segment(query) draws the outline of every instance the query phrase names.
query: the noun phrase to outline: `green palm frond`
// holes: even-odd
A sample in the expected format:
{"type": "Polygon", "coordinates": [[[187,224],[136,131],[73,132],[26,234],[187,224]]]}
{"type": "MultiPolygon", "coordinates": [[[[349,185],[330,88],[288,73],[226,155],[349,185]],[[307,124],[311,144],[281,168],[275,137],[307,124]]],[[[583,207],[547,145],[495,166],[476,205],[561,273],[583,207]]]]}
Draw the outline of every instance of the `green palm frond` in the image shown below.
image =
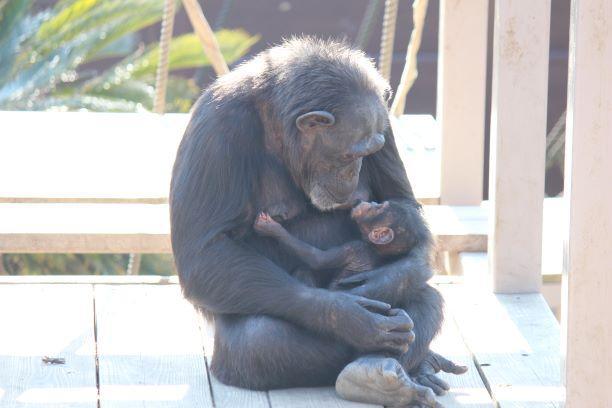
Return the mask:
{"type": "MultiPolygon", "coordinates": [[[[159,55],[158,45],[140,46],[135,52],[136,41],[135,36],[139,29],[161,20],[163,0],[59,0],[53,8],[34,15],[26,15],[31,0],[0,0],[0,33],[6,33],[0,42],[0,109],[74,109],[139,111],[152,108],[155,76],[159,55]],[[83,70],[84,65],[95,60],[119,56],[125,58],[100,74],[91,66],[83,70]]],[[[187,34],[173,39],[170,49],[170,70],[200,67],[210,64],[195,34],[187,34]]],[[[232,63],[246,53],[259,38],[240,30],[222,30],[216,33],[223,54],[228,63],[232,63]]],[[[200,90],[193,81],[169,76],[167,110],[172,111],[187,111],[200,90]]]]}
{"type": "Polygon", "coordinates": [[[34,50],[41,56],[47,55],[58,45],[72,40],[83,33],[92,32],[96,33],[99,41],[96,47],[92,48],[91,52],[95,53],[125,34],[137,31],[160,20],[162,15],[163,1],[159,0],[75,0],[66,8],[62,9],[54,8],[55,14],[42,24],[38,32],[29,45],[34,50]]]}
{"type": "MultiPolygon", "coordinates": [[[[159,57],[159,45],[149,46],[146,50],[141,50],[128,57],[106,71],[99,76],[84,84],[84,88],[93,88],[102,84],[111,85],[117,85],[132,78],[152,78],[155,74],[159,57]]],[[[170,70],[200,67],[210,65],[210,61],[203,52],[200,42],[195,34],[187,34],[173,38],[171,43],[169,56],[170,70]]],[[[260,36],[251,36],[245,30],[220,30],[216,34],[224,58],[230,64],[241,57],[259,40],[260,36]]]]}
{"type": "Polygon", "coordinates": [[[32,2],[31,0],[3,0],[0,4],[0,44],[7,38],[19,23],[20,19],[26,14],[30,7],[32,2]]]}

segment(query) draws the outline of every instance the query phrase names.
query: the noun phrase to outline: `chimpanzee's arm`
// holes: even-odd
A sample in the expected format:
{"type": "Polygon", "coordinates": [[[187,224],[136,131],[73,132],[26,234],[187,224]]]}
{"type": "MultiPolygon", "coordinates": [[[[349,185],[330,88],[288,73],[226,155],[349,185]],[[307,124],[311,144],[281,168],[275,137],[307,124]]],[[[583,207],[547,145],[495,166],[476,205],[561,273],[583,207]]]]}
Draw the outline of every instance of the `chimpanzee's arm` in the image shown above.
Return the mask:
{"type": "Polygon", "coordinates": [[[339,246],[330,248],[326,250],[322,250],[311,245],[297,238],[287,231],[281,224],[277,222],[265,213],[260,213],[256,219],[254,226],[255,231],[262,235],[271,237],[277,240],[283,247],[300,260],[308,265],[313,270],[318,271],[345,266],[348,262],[351,254],[350,247],[346,246],[339,246]]]}

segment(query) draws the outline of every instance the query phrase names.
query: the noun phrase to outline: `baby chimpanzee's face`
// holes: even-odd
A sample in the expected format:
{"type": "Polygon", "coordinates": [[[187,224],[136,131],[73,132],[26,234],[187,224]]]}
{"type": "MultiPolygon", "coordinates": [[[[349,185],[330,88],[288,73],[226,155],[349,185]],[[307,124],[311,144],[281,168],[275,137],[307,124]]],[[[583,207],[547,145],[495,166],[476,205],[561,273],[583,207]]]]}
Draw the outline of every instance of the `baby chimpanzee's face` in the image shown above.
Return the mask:
{"type": "Polygon", "coordinates": [[[383,250],[386,253],[400,253],[409,250],[413,240],[409,226],[403,224],[406,217],[402,215],[402,207],[386,201],[382,203],[370,202],[361,202],[352,209],[351,213],[351,217],[357,224],[359,228],[363,239],[368,241],[375,245],[379,250],[383,250]]]}

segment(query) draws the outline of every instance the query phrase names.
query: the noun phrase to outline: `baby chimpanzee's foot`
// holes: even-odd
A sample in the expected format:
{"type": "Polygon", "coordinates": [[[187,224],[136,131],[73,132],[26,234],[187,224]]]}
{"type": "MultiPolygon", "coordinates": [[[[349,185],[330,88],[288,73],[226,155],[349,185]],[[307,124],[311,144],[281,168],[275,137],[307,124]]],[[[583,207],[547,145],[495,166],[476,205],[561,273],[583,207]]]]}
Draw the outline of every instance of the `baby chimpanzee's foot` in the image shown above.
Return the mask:
{"type": "Polygon", "coordinates": [[[255,231],[261,235],[266,236],[275,236],[279,234],[283,229],[282,225],[277,222],[268,214],[262,211],[256,218],[254,223],[254,227],[255,231]]]}
{"type": "Polygon", "coordinates": [[[438,408],[442,407],[435,399],[435,395],[431,389],[414,383],[405,372],[401,365],[396,359],[373,355],[361,357],[348,365],[344,369],[339,375],[336,382],[336,391],[342,397],[348,400],[383,405],[393,407],[416,406],[438,408]]]}

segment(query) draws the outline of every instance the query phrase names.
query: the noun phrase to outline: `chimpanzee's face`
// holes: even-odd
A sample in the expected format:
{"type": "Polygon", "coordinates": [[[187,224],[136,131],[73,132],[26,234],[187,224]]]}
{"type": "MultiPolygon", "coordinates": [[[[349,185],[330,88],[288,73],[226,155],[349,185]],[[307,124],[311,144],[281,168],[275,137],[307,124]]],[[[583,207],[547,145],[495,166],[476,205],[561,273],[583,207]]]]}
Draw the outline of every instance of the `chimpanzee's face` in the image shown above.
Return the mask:
{"type": "Polygon", "coordinates": [[[387,113],[383,98],[371,97],[358,101],[352,106],[347,106],[334,114],[324,111],[316,111],[305,113],[297,119],[296,124],[300,132],[301,144],[301,183],[304,191],[314,206],[321,210],[331,210],[347,202],[357,186],[363,158],[381,149],[385,141],[383,133],[387,123],[387,113]]]}
{"type": "Polygon", "coordinates": [[[351,210],[351,217],[357,224],[364,240],[367,240],[376,245],[385,245],[390,243],[394,240],[395,236],[394,228],[397,224],[393,213],[389,206],[389,201],[382,202],[384,203],[368,202],[361,202],[351,210]]]}

